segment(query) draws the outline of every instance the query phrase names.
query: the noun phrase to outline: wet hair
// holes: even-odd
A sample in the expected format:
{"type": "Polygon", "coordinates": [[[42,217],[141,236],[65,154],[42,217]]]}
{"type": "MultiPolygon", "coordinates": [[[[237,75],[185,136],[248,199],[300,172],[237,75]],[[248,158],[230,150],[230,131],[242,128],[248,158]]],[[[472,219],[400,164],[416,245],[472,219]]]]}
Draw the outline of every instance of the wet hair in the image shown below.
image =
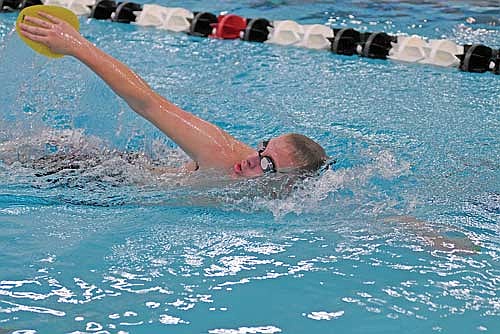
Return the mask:
{"type": "Polygon", "coordinates": [[[291,133],[283,136],[287,143],[294,147],[293,157],[300,167],[298,168],[303,171],[315,171],[324,165],[328,158],[325,151],[318,143],[306,136],[299,134],[291,133]]]}

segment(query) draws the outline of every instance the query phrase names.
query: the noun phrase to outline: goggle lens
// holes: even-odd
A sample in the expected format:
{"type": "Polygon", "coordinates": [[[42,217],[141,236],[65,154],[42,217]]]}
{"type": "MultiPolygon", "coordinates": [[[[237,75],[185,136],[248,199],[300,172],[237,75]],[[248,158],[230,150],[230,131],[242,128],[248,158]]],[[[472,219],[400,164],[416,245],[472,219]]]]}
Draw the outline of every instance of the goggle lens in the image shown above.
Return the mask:
{"type": "Polygon", "coordinates": [[[267,141],[262,141],[258,146],[258,152],[260,160],[260,166],[264,173],[272,172],[276,172],[275,165],[273,161],[270,157],[261,155],[265,150],[269,142],[269,140],[265,140],[267,141]]]}
{"type": "Polygon", "coordinates": [[[260,162],[261,167],[264,173],[272,172],[276,172],[273,161],[268,157],[266,156],[261,156],[260,159],[261,159],[260,162]]]}

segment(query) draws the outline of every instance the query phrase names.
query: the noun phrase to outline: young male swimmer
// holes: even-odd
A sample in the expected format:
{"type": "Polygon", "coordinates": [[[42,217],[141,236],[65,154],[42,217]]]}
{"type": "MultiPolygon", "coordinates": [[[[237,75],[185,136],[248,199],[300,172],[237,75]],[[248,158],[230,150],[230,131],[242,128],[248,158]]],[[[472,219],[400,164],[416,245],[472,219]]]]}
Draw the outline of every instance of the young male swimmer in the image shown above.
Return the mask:
{"type": "Polygon", "coordinates": [[[102,51],[87,40],[69,24],[62,20],[46,13],[38,13],[49,21],[27,16],[24,20],[35,25],[20,24],[21,33],[29,39],[47,46],[52,52],[72,56],[84,63],[110,86],[116,94],[123,98],[133,110],[151,122],[181,147],[193,161],[184,167],[191,171],[199,169],[213,169],[237,177],[255,177],[274,172],[310,172],[318,169],[326,162],[327,157],[323,148],[310,138],[299,134],[286,134],[263,142],[256,150],[239,141],[217,126],[181,109],[151,89],[146,82],[124,64],[102,51]]]}

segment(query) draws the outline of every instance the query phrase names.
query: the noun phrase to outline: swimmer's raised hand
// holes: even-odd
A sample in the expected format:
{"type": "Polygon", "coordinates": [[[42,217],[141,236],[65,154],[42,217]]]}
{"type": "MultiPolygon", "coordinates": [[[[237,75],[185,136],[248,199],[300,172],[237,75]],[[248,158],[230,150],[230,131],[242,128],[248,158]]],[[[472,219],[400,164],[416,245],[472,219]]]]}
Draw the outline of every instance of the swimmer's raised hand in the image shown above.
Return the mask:
{"type": "Polygon", "coordinates": [[[48,21],[43,20],[35,17],[26,16],[23,21],[35,24],[32,25],[21,23],[19,25],[22,35],[31,40],[42,44],[48,47],[52,52],[65,55],[70,55],[74,56],[80,47],[89,42],[84,38],[68,23],[58,18],[43,12],[37,13],[42,17],[46,18],[48,21]]]}

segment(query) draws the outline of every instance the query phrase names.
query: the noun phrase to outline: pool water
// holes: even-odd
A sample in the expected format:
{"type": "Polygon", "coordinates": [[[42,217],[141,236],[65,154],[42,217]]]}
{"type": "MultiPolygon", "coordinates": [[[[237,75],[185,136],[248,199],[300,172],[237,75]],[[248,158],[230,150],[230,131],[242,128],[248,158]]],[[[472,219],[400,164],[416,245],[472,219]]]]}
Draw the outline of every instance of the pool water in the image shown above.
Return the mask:
{"type": "MultiPolygon", "coordinates": [[[[277,198],[255,194],[263,181],[249,180],[234,184],[205,182],[206,176],[156,175],[150,166],[174,166],[186,161],[186,156],[164,135],[132,112],[99,78],[74,59],[48,60],[30,51],[11,30],[17,15],[1,13],[0,18],[0,254],[0,333],[498,333],[500,326],[500,163],[500,77],[491,73],[466,73],[453,69],[334,55],[328,52],[264,44],[206,39],[130,25],[81,19],[81,32],[90,40],[137,71],[154,89],[185,109],[215,123],[250,145],[285,132],[301,132],[320,142],[337,161],[334,168],[301,183],[291,194],[277,198]]],[[[318,23],[354,29],[450,39],[460,44],[479,43],[500,49],[500,9],[497,1],[245,1],[156,1],[160,5],[273,19],[292,19],[304,24],[318,23]]]]}

